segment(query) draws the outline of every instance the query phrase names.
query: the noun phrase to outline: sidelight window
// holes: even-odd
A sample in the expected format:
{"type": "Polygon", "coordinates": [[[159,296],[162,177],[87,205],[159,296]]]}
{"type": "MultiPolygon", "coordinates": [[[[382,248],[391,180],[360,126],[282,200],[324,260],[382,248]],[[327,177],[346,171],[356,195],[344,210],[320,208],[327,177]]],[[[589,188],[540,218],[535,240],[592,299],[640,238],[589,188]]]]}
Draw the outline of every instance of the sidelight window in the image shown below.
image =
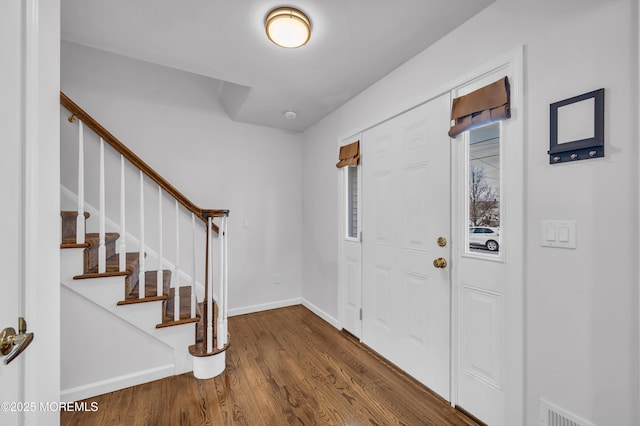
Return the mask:
{"type": "Polygon", "coordinates": [[[477,128],[469,131],[467,137],[467,209],[468,227],[469,227],[467,248],[469,253],[479,254],[496,255],[500,253],[503,238],[501,234],[501,176],[500,135],[501,127],[500,122],[486,126],[477,128]]]}
{"type": "Polygon", "coordinates": [[[346,219],[346,223],[347,237],[357,239],[359,230],[358,215],[359,204],[358,177],[358,166],[350,166],[346,168],[347,170],[347,184],[346,193],[347,199],[345,205],[347,206],[346,219]]]}

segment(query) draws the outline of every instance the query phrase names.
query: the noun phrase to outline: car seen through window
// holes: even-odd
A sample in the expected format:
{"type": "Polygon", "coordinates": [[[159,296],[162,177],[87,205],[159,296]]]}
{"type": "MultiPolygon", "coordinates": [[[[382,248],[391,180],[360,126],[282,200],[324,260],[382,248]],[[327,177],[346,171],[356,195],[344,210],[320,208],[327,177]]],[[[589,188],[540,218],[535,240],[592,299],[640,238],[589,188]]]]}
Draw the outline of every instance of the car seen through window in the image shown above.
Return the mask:
{"type": "Polygon", "coordinates": [[[490,251],[498,251],[500,245],[499,228],[489,227],[471,227],[469,230],[469,243],[470,247],[486,249],[490,251]]]}

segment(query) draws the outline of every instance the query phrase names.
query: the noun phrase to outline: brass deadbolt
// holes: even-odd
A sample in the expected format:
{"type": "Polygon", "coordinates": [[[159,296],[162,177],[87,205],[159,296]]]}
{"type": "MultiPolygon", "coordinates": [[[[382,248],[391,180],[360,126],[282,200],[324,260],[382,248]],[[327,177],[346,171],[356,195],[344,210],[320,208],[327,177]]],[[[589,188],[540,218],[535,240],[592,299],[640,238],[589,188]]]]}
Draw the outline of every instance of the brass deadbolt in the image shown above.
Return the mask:
{"type": "Polygon", "coordinates": [[[446,238],[441,236],[442,237],[438,237],[437,242],[438,246],[443,247],[445,247],[447,243],[447,242],[446,238]]]}

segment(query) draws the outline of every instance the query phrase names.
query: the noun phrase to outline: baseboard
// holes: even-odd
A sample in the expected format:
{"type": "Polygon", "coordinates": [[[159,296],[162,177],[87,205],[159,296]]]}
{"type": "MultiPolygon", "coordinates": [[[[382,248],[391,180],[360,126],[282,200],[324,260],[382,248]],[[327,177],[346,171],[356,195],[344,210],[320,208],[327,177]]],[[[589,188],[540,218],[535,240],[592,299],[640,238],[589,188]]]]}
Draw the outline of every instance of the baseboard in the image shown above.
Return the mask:
{"type": "Polygon", "coordinates": [[[321,309],[306,299],[302,298],[302,305],[324,320],[337,329],[340,329],[338,320],[321,309]]]}
{"type": "Polygon", "coordinates": [[[123,389],[137,385],[172,376],[174,375],[174,364],[167,365],[133,373],[89,384],[73,388],[61,390],[60,396],[62,401],[73,402],[123,389]]]}
{"type": "Polygon", "coordinates": [[[228,309],[228,317],[236,316],[241,315],[259,312],[268,310],[297,305],[301,304],[302,300],[301,298],[294,298],[290,299],[267,303],[232,309],[228,309]]]}

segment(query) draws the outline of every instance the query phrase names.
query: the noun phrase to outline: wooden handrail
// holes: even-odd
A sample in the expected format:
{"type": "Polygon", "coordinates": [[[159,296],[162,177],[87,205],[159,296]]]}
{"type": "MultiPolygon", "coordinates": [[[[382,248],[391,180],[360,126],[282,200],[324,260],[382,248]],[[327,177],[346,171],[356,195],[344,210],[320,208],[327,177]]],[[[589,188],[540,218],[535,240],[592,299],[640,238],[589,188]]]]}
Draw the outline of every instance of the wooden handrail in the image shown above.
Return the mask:
{"type": "MultiPolygon", "coordinates": [[[[220,210],[202,209],[189,200],[189,199],[166,180],[150,166],[128,148],[98,122],[74,102],[64,93],[60,91],[60,104],[92,130],[120,154],[152,180],[188,210],[195,214],[200,220],[207,224],[207,217],[220,217],[229,215],[229,210],[220,210]]],[[[217,227],[214,223],[213,227],[215,232],[219,232],[217,227]]]]}

